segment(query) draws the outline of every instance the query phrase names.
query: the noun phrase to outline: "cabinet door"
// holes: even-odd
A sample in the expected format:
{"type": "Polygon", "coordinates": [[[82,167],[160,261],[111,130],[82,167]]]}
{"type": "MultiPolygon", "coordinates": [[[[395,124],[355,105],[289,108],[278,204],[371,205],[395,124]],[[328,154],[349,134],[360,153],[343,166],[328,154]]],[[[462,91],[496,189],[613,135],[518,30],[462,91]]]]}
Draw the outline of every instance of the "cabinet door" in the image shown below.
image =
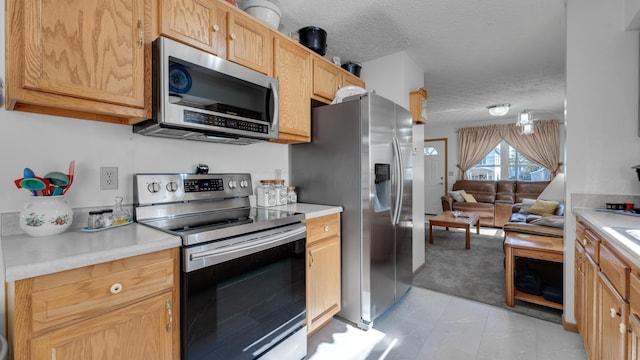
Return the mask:
{"type": "Polygon", "coordinates": [[[574,285],[575,283],[574,296],[574,313],[579,334],[584,338],[586,334],[585,321],[585,315],[586,315],[584,306],[585,302],[585,267],[584,248],[580,244],[576,242],[575,249],[574,285]]]}
{"type": "Polygon", "coordinates": [[[598,319],[601,331],[601,337],[599,340],[599,359],[624,359],[627,352],[627,334],[629,305],[616,290],[607,278],[603,273],[598,273],[599,298],[600,302],[599,306],[598,319]]]}
{"type": "Polygon", "coordinates": [[[307,264],[307,319],[308,333],[311,333],[328,321],[340,310],[341,304],[340,281],[340,236],[333,236],[314,243],[308,247],[307,264]]]}
{"type": "Polygon", "coordinates": [[[32,359],[108,359],[112,360],[125,359],[174,359],[173,333],[178,326],[177,321],[177,311],[171,302],[172,294],[168,294],[149,299],[111,313],[50,332],[35,338],[32,343],[32,359]]]}
{"type": "Polygon", "coordinates": [[[585,251],[583,267],[584,277],[584,289],[583,310],[584,332],[583,339],[586,351],[590,359],[594,359],[598,350],[597,346],[599,340],[597,324],[598,294],[599,287],[597,287],[599,267],[585,251]]]}
{"type": "Polygon", "coordinates": [[[310,142],[310,117],[311,57],[309,52],[288,39],[276,35],[274,39],[274,75],[279,81],[279,142],[310,142]]]}
{"type": "Polygon", "coordinates": [[[272,75],[271,63],[272,51],[272,34],[269,28],[258,21],[249,17],[251,16],[229,11],[228,18],[228,49],[227,54],[229,60],[268,75],[272,75]]]}
{"type": "Polygon", "coordinates": [[[144,108],[144,1],[130,0],[114,2],[82,1],[66,1],[62,7],[58,1],[24,0],[25,63],[24,72],[24,87],[45,92],[144,108]]]}
{"type": "Polygon", "coordinates": [[[363,88],[365,88],[365,82],[361,79],[357,77],[354,75],[348,74],[344,74],[343,72],[343,77],[342,86],[357,86],[363,88]]]}
{"type": "Polygon", "coordinates": [[[636,314],[632,314],[629,319],[630,332],[629,339],[629,353],[628,360],[640,360],[640,317],[636,314]]]}
{"type": "Polygon", "coordinates": [[[160,30],[161,34],[211,53],[220,57],[226,57],[226,37],[227,31],[226,10],[217,4],[217,0],[163,0],[159,9],[160,30]]]}
{"type": "Polygon", "coordinates": [[[313,89],[312,94],[314,99],[327,103],[333,101],[336,92],[340,87],[342,83],[342,70],[332,63],[328,62],[316,55],[313,55],[313,89]]]}

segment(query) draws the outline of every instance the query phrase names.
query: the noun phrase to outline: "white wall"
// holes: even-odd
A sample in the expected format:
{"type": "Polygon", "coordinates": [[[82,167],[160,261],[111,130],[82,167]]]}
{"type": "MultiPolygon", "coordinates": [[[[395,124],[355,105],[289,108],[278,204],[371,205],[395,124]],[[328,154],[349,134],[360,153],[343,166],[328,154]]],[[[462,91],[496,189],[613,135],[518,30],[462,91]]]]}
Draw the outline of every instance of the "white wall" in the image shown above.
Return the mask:
{"type": "MultiPolygon", "coordinates": [[[[625,0],[569,0],[567,10],[567,137],[566,141],[567,161],[566,169],[567,193],[632,195],[640,193],[640,183],[631,167],[640,163],[640,139],[638,135],[638,99],[639,38],[637,32],[625,32],[625,0]]],[[[568,215],[565,230],[565,276],[564,280],[565,319],[575,324],[573,294],[573,271],[575,231],[575,218],[568,215]]],[[[567,209],[572,209],[569,195],[567,209]]]]}
{"type": "MultiPolygon", "coordinates": [[[[399,52],[367,62],[362,64],[361,77],[365,81],[368,92],[374,90],[379,95],[391,100],[409,110],[409,92],[414,91],[424,86],[424,75],[422,71],[406,52],[399,52]]],[[[413,268],[414,272],[422,266],[425,262],[424,184],[424,156],[423,151],[425,132],[425,125],[414,125],[413,130],[413,191],[412,195],[413,207],[413,268]]]]}

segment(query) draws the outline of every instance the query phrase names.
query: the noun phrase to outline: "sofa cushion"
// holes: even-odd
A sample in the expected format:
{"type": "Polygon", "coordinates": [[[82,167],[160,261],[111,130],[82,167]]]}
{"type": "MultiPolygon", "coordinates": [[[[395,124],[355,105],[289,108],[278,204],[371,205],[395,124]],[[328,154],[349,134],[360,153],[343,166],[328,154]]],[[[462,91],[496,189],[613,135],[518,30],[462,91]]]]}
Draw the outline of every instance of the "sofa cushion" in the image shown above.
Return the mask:
{"type": "Polygon", "coordinates": [[[497,182],[496,204],[498,202],[514,204],[515,202],[516,182],[511,180],[501,180],[497,182]]]}
{"type": "Polygon", "coordinates": [[[472,194],[476,200],[480,203],[487,203],[494,204],[496,197],[497,181],[489,181],[467,180],[457,180],[453,186],[453,190],[464,190],[468,194],[472,194]]]}
{"type": "Polygon", "coordinates": [[[463,202],[465,201],[463,197],[462,198],[462,194],[466,194],[464,190],[457,190],[455,191],[449,191],[448,194],[451,198],[452,197],[455,202],[463,202]]]}
{"type": "Polygon", "coordinates": [[[563,229],[554,227],[537,225],[533,224],[519,223],[507,222],[503,227],[504,232],[517,232],[530,234],[537,235],[555,237],[563,237],[563,229]]]}
{"type": "Polygon", "coordinates": [[[473,203],[477,203],[477,202],[475,198],[472,194],[468,194],[464,193],[465,194],[461,194],[461,195],[465,202],[473,203]]]}
{"type": "Polygon", "coordinates": [[[529,209],[528,212],[534,214],[545,216],[546,215],[553,215],[559,204],[560,203],[556,201],[552,201],[542,200],[538,199],[529,209]]]}
{"type": "Polygon", "coordinates": [[[544,226],[549,226],[557,228],[564,228],[564,216],[545,216],[547,217],[542,217],[539,219],[532,221],[531,224],[539,225],[544,226]]]}
{"type": "Polygon", "coordinates": [[[549,185],[550,181],[533,181],[535,182],[527,181],[517,181],[516,196],[515,202],[518,203],[523,201],[523,199],[537,199],[539,195],[543,192],[545,188],[549,185]]]}
{"type": "Polygon", "coordinates": [[[529,208],[534,204],[536,200],[534,199],[523,199],[520,208],[519,213],[522,214],[528,214],[529,212],[529,208]]]}

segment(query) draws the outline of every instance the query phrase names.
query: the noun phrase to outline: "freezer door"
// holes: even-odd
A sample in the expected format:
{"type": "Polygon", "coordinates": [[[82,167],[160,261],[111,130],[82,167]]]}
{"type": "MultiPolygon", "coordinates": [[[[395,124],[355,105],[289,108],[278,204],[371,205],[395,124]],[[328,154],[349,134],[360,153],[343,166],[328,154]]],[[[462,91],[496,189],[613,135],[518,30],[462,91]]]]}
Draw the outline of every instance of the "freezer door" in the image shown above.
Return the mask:
{"type": "MultiPolygon", "coordinates": [[[[379,96],[372,95],[367,98],[370,105],[363,115],[369,118],[363,120],[364,124],[369,124],[369,147],[370,155],[369,162],[363,170],[368,173],[362,179],[368,184],[363,184],[363,188],[370,189],[369,209],[363,209],[364,226],[367,230],[363,235],[363,320],[372,321],[395,303],[395,231],[392,221],[393,209],[397,199],[394,191],[398,180],[393,174],[394,162],[393,149],[395,106],[392,102],[379,96]],[[390,175],[385,178],[379,172],[380,168],[389,169],[390,175]]],[[[367,101],[363,101],[365,108],[367,101]]]]}
{"type": "Polygon", "coordinates": [[[400,207],[399,220],[395,227],[395,234],[396,242],[395,246],[396,262],[396,300],[402,296],[411,286],[413,276],[412,267],[412,223],[413,225],[412,207],[413,162],[412,119],[411,113],[407,110],[397,105],[396,106],[395,136],[398,142],[400,150],[400,157],[402,168],[402,187],[400,207]]]}

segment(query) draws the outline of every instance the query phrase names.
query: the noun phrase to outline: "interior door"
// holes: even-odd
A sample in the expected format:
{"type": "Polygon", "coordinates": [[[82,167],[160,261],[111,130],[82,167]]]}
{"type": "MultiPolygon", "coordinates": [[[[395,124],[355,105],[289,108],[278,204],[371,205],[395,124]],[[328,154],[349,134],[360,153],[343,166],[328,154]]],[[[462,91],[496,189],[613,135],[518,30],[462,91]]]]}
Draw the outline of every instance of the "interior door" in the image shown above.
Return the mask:
{"type": "Polygon", "coordinates": [[[447,139],[429,139],[424,141],[424,148],[425,154],[424,158],[425,164],[424,168],[425,200],[425,213],[432,215],[438,214],[442,212],[441,197],[446,194],[447,184],[446,171],[447,173],[447,139]]]}

